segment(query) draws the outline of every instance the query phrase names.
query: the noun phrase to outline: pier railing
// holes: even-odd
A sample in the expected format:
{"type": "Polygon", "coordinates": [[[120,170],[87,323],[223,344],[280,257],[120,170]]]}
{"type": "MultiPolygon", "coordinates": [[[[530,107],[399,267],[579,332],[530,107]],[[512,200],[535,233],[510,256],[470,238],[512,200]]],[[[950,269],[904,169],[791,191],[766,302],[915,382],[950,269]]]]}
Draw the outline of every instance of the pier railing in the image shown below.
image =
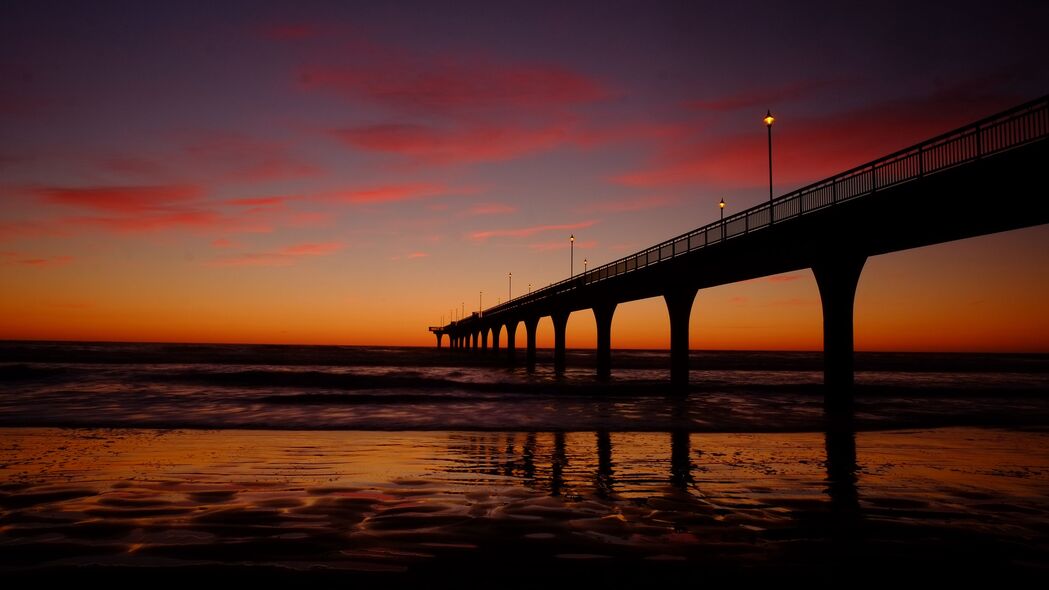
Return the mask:
{"type": "Polygon", "coordinates": [[[674,259],[679,256],[848,201],[873,195],[881,190],[906,183],[1049,137],[1049,96],[1045,96],[891,154],[781,196],[768,203],[764,203],[655,245],[646,249],[485,310],[482,315],[507,311],[674,259]]]}

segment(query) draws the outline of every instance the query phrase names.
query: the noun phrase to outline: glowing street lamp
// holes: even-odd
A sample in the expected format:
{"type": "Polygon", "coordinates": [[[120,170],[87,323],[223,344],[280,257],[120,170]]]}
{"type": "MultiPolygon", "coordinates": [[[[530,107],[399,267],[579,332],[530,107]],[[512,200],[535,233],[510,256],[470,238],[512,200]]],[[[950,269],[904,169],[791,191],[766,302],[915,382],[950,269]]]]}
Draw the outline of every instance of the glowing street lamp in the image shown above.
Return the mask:
{"type": "Polygon", "coordinates": [[[483,308],[482,301],[483,291],[479,291],[479,315],[483,308]]]}
{"type": "Polygon", "coordinates": [[[530,294],[532,288],[532,284],[530,282],[528,285],[528,293],[530,294]]]}
{"type": "Polygon", "coordinates": [[[508,274],[508,301],[512,299],[512,272],[511,272],[509,273],[508,274]]]}
{"type": "Polygon", "coordinates": [[[584,273],[585,275],[587,271],[588,259],[586,258],[584,258],[584,273]]]}
{"type": "Polygon", "coordinates": [[[570,264],[570,277],[574,277],[574,245],[575,239],[574,234],[570,236],[570,251],[571,249],[570,257],[571,259],[570,264]]]}
{"type": "Polygon", "coordinates": [[[770,226],[773,222],[773,210],[772,206],[773,196],[772,171],[772,147],[771,130],[775,119],[771,114],[770,110],[767,110],[767,113],[763,120],[767,127],[768,135],[769,189],[769,203],[770,207],[769,214],[769,220],[770,226]]]}
{"type": "Polygon", "coordinates": [[[722,198],[719,204],[720,211],[721,237],[723,241],[725,237],[724,214],[724,209],[726,205],[724,199],[722,198]]]}

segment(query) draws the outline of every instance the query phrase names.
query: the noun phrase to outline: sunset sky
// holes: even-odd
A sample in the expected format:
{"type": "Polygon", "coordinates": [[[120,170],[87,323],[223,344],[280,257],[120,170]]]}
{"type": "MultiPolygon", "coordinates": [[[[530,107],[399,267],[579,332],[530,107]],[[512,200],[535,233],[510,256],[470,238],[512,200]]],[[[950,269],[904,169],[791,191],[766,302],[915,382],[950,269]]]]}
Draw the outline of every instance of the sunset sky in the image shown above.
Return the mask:
{"type": "MultiPolygon", "coordinates": [[[[515,295],[569,276],[569,234],[576,235],[575,268],[599,265],[717,219],[720,198],[732,213],[767,200],[766,108],[774,113],[775,192],[783,193],[1049,91],[1049,3],[851,3],[646,2],[624,3],[358,2],[14,2],[0,7],[0,339],[31,339],[432,345],[427,328],[459,312],[507,299],[511,271],[515,295]]],[[[872,258],[861,277],[856,304],[857,350],[1049,351],[1049,225],[1035,228],[872,258]]],[[[810,270],[701,291],[693,309],[691,343],[695,349],[819,349],[823,343],[819,296],[810,270]]],[[[666,348],[670,331],[664,304],[658,298],[619,306],[611,332],[614,347],[666,348]]],[[[569,321],[568,346],[593,346],[593,314],[579,311],[569,321]]],[[[988,208],[1031,195],[987,195],[988,208]]],[[[548,318],[541,325],[539,345],[550,345],[553,331],[548,318]]]]}

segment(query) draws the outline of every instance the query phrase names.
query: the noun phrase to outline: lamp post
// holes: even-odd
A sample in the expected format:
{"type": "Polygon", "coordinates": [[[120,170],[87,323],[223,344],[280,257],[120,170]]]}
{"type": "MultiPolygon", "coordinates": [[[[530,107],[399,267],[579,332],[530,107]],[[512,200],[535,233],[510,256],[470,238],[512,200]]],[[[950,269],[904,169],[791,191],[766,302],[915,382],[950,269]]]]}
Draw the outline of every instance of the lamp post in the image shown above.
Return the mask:
{"type": "Polygon", "coordinates": [[[570,255],[571,260],[570,263],[570,277],[574,277],[574,243],[575,239],[574,234],[570,236],[570,248],[571,252],[570,255]]]}
{"type": "Polygon", "coordinates": [[[725,239],[724,213],[725,203],[723,198],[719,202],[720,214],[721,236],[722,241],[725,239]]]}
{"type": "Polygon", "coordinates": [[[528,293],[530,294],[532,288],[532,284],[530,282],[528,285],[528,293]]]}
{"type": "Polygon", "coordinates": [[[512,272],[511,272],[509,273],[508,274],[508,301],[512,299],[512,272]]]}
{"type": "Polygon", "coordinates": [[[479,291],[479,310],[478,314],[479,316],[483,308],[482,303],[482,301],[483,291],[479,291]]]}
{"type": "Polygon", "coordinates": [[[584,258],[584,275],[585,275],[587,271],[588,259],[586,258],[584,258]]]}
{"type": "Polygon", "coordinates": [[[771,130],[775,119],[771,114],[770,110],[767,110],[767,113],[763,120],[767,127],[768,142],[769,182],[769,204],[770,208],[769,213],[769,223],[772,224],[774,220],[773,207],[772,160],[772,147],[771,130]]]}

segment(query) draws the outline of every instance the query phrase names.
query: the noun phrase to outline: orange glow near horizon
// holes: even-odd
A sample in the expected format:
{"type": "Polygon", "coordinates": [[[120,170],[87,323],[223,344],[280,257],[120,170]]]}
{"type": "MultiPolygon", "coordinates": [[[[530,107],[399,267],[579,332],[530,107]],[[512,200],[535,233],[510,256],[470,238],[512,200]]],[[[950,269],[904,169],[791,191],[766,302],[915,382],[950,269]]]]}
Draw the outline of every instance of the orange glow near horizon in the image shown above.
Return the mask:
{"type": "MultiPolygon", "coordinates": [[[[11,284],[22,287],[0,292],[0,313],[6,318],[0,336],[11,339],[433,346],[427,327],[438,322],[422,310],[435,295],[412,289],[409,275],[394,275],[356,297],[343,297],[337,269],[291,268],[246,268],[233,277],[228,269],[195,269],[195,276],[166,275],[143,281],[127,269],[110,269],[110,280],[83,282],[104,270],[63,267],[46,270],[20,266],[11,284]],[[331,276],[328,295],[294,288],[317,276],[331,276]]],[[[855,345],[858,351],[950,351],[1049,352],[1049,312],[1044,304],[1049,292],[1047,274],[1029,272],[1049,259],[1045,251],[1027,250],[1027,259],[1016,255],[1049,236],[1048,228],[1041,227],[872,258],[867,263],[856,294],[855,345]],[[1008,259],[999,255],[1004,251],[1014,252],[1008,259]]],[[[819,294],[810,271],[804,270],[699,291],[693,307],[690,342],[693,349],[754,350],[821,350],[822,322],[819,294]]],[[[664,349],[669,341],[669,322],[661,298],[619,304],[613,323],[613,348],[664,349]]],[[[592,312],[585,310],[570,315],[566,344],[572,348],[592,348],[597,338],[592,312]]],[[[538,346],[551,348],[554,334],[548,317],[539,325],[538,346]]]]}

